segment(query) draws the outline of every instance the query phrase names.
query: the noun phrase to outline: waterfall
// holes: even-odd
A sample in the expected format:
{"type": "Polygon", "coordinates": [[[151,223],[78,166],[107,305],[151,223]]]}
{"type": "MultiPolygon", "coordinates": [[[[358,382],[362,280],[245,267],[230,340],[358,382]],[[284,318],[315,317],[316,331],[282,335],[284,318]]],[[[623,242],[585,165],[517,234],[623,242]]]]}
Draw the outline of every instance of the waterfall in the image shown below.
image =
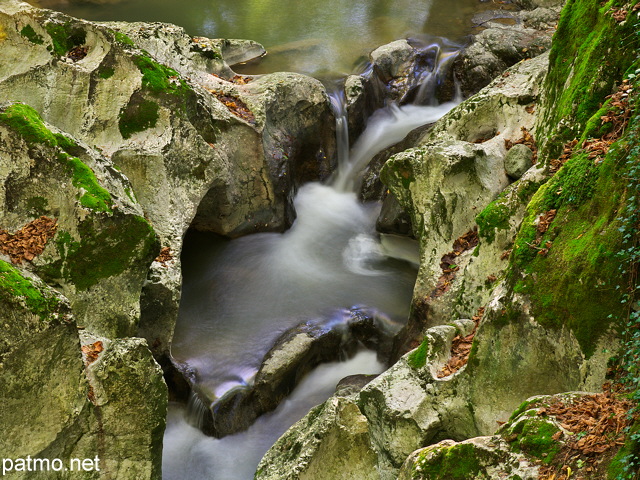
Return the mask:
{"type": "Polygon", "coordinates": [[[345,98],[342,92],[334,93],[331,98],[337,121],[339,161],[337,174],[333,177],[332,186],[337,190],[343,192],[358,192],[360,185],[362,172],[376,154],[404,139],[409,132],[416,128],[436,121],[462,100],[458,86],[452,101],[439,104],[436,97],[437,90],[442,84],[453,61],[459,52],[459,47],[446,41],[446,39],[438,39],[420,48],[420,56],[426,59],[426,65],[415,81],[418,86],[413,104],[399,106],[393,103],[377,111],[369,118],[366,128],[355,143],[350,152],[344,154],[344,150],[349,150],[345,98]]]}

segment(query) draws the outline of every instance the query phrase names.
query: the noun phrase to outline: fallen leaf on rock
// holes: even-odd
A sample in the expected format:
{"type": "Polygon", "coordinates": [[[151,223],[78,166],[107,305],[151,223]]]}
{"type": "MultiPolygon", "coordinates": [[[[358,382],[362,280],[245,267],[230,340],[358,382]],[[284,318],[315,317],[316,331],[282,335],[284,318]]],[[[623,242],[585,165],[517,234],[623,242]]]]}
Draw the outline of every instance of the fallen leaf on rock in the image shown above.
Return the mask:
{"type": "Polygon", "coordinates": [[[167,267],[167,262],[171,261],[174,258],[171,252],[171,251],[170,247],[163,247],[160,252],[160,253],[156,259],[154,260],[160,263],[165,267],[167,267]]]}
{"type": "Polygon", "coordinates": [[[100,341],[96,341],[95,343],[81,346],[81,349],[86,358],[86,363],[87,365],[94,362],[98,357],[100,353],[104,350],[103,343],[100,341]]]}
{"type": "Polygon", "coordinates": [[[435,287],[430,294],[428,298],[437,298],[446,293],[455,277],[456,273],[459,269],[456,258],[466,251],[478,245],[479,241],[477,226],[455,240],[452,247],[454,249],[442,256],[440,266],[443,272],[441,276],[438,280],[435,287]]]}
{"type": "Polygon", "coordinates": [[[449,360],[437,374],[437,378],[443,378],[456,372],[465,365],[468,361],[474,338],[483,315],[484,315],[484,307],[481,307],[472,319],[475,323],[475,326],[472,332],[466,336],[458,335],[452,340],[451,356],[449,360]]]}
{"type": "Polygon", "coordinates": [[[13,234],[10,233],[5,230],[0,230],[0,252],[8,255],[14,264],[21,264],[23,260],[31,261],[43,252],[47,243],[55,234],[57,230],[57,220],[43,216],[29,223],[13,234]]]}

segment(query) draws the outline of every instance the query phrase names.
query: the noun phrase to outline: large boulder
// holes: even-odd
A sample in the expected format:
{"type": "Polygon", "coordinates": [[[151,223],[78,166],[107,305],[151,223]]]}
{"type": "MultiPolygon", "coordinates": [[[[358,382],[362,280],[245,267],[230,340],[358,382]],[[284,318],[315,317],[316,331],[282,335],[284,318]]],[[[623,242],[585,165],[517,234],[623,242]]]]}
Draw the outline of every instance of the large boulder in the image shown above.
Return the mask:
{"type": "Polygon", "coordinates": [[[491,480],[500,480],[504,478],[518,478],[522,480],[537,480],[539,476],[539,467],[517,452],[512,450],[507,442],[498,436],[477,437],[458,443],[451,440],[445,440],[414,452],[407,458],[398,476],[398,480],[446,480],[480,478],[491,480]]]}
{"type": "Polygon", "coordinates": [[[278,440],[265,456],[258,467],[255,478],[277,480],[286,475],[290,478],[328,480],[342,478],[374,480],[380,478],[376,471],[377,456],[370,443],[368,424],[358,407],[349,397],[334,397],[311,410],[308,415],[297,423],[282,437],[278,440]]]}
{"type": "Polygon", "coordinates": [[[46,478],[71,479],[78,474],[70,469],[83,467],[83,478],[159,479],[163,432],[166,413],[167,393],[160,369],[143,339],[98,340],[75,322],[68,300],[27,271],[0,260],[0,299],[4,307],[0,313],[2,340],[0,347],[0,421],[3,431],[0,447],[5,453],[4,472],[17,479],[38,479],[47,471],[46,478]],[[31,467],[20,463],[20,459],[32,458],[31,467]],[[42,468],[35,468],[35,459],[42,462],[42,468]],[[28,428],[24,421],[29,421],[33,428],[28,428]]]}

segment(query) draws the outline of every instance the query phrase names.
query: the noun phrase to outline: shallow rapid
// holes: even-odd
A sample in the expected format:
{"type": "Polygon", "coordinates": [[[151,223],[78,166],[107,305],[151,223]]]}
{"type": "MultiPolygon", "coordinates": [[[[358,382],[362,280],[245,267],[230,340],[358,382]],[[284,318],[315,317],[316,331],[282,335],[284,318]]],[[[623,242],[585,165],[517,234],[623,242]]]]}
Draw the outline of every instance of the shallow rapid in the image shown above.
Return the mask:
{"type": "Polygon", "coordinates": [[[164,445],[163,466],[163,480],[249,480],[253,478],[257,466],[262,457],[278,437],[313,407],[321,403],[332,394],[337,382],[346,376],[354,374],[376,374],[384,371],[384,366],[376,360],[376,353],[368,351],[362,351],[349,361],[321,365],[306,377],[293,392],[276,410],[261,417],[247,430],[238,434],[218,439],[206,436],[198,429],[185,421],[186,411],[180,404],[170,404],[164,445]]]}

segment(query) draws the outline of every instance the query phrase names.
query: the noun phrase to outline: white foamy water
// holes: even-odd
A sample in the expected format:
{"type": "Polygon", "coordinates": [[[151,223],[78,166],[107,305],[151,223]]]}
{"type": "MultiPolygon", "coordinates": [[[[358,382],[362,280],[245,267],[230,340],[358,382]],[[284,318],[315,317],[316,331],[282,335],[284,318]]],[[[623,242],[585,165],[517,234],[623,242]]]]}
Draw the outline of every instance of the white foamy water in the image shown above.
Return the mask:
{"type": "Polygon", "coordinates": [[[348,161],[339,165],[338,173],[333,184],[338,191],[353,191],[357,186],[358,180],[364,169],[375,155],[381,151],[403,140],[409,132],[420,126],[435,122],[460,102],[447,102],[437,106],[404,105],[400,107],[393,105],[375,112],[370,119],[365,130],[355,143],[348,161]]]}
{"type": "Polygon", "coordinates": [[[170,406],[167,427],[164,439],[163,472],[163,480],[249,480],[253,478],[257,465],[264,454],[279,437],[292,425],[306,414],[312,407],[321,403],[333,393],[335,386],[343,377],[353,374],[374,374],[382,372],[384,368],[376,359],[375,352],[363,351],[347,362],[325,364],[318,367],[303,380],[289,397],[273,412],[262,416],[247,431],[220,439],[205,436],[201,431],[186,422],[184,407],[176,404],[170,406]]]}
{"type": "Polygon", "coordinates": [[[298,217],[291,229],[283,234],[261,234],[248,236],[210,248],[212,240],[205,236],[187,245],[183,265],[185,276],[180,314],[172,348],[174,358],[196,369],[201,387],[218,398],[232,388],[251,383],[263,357],[284,331],[306,321],[333,324],[344,322],[344,309],[362,305],[381,311],[399,324],[406,320],[416,273],[411,264],[391,259],[382,254],[382,247],[374,230],[377,206],[360,204],[354,193],[340,192],[329,186],[313,183],[301,188],[294,202],[298,217]]]}

